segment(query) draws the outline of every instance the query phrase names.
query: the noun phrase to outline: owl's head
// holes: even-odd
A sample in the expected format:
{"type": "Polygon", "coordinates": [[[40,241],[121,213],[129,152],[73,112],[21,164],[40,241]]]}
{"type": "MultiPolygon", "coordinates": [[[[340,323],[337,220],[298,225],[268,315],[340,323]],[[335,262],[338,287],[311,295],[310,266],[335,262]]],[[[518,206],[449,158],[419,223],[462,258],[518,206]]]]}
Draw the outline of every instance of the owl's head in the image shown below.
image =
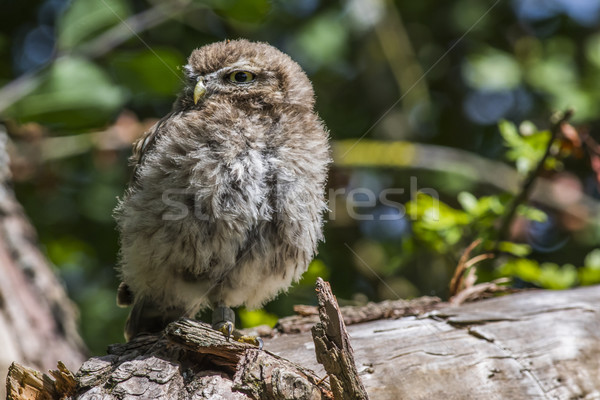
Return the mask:
{"type": "Polygon", "coordinates": [[[255,42],[240,39],[214,43],[194,50],[188,60],[188,64],[184,67],[187,78],[187,84],[178,100],[179,106],[184,109],[200,108],[204,102],[217,100],[246,102],[251,101],[273,106],[286,104],[312,108],[314,104],[314,93],[310,82],[301,67],[288,56],[277,49],[265,43],[255,42]]]}

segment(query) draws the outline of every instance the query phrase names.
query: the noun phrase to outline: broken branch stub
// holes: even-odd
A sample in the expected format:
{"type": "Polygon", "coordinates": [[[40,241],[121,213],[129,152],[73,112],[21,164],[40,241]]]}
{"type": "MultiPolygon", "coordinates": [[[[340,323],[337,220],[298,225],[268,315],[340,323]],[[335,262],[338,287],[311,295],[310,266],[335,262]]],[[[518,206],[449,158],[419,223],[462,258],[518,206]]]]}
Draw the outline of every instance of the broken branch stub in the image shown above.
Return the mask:
{"type": "Polygon", "coordinates": [[[320,320],[312,329],[312,333],[317,361],[323,365],[330,379],[331,389],[336,400],[364,400],[368,399],[367,393],[359,377],[354,360],[354,355],[344,321],[335,297],[332,292],[329,284],[318,277],[316,285],[319,307],[319,316],[320,320]]]}

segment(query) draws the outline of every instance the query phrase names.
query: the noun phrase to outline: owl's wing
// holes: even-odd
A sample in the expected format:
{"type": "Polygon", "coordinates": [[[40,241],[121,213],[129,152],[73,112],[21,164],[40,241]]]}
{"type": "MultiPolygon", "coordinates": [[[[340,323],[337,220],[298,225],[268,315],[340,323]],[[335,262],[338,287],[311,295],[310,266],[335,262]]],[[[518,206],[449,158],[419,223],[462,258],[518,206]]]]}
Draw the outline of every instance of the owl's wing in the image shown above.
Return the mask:
{"type": "Polygon", "coordinates": [[[161,133],[163,124],[175,113],[171,112],[166,115],[162,118],[139,138],[133,143],[132,150],[132,154],[129,160],[130,164],[134,167],[130,181],[130,187],[136,183],[138,169],[143,164],[146,152],[153,148],[156,141],[161,133]]]}

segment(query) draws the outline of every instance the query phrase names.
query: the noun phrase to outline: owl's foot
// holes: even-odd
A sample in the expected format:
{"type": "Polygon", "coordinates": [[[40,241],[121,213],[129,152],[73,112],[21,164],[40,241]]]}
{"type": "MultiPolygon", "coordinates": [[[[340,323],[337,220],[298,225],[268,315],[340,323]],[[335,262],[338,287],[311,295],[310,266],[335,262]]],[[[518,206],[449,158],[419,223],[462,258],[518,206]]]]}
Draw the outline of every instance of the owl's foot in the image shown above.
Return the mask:
{"type": "Polygon", "coordinates": [[[225,321],[212,326],[214,327],[212,328],[220,332],[227,338],[228,338],[232,337],[234,330],[234,324],[229,321],[225,321]]]}
{"type": "Polygon", "coordinates": [[[237,341],[243,343],[250,344],[256,346],[261,351],[264,345],[264,344],[263,340],[259,337],[257,336],[245,335],[238,331],[239,330],[234,330],[233,333],[232,337],[237,341]]]}
{"type": "Polygon", "coordinates": [[[235,314],[231,308],[224,306],[218,306],[213,310],[212,319],[212,327],[223,334],[227,339],[232,338],[238,342],[250,344],[256,346],[261,350],[263,346],[263,342],[261,338],[242,334],[239,331],[235,330],[235,314]]]}
{"type": "Polygon", "coordinates": [[[230,308],[222,305],[218,305],[220,306],[215,307],[212,314],[212,325],[213,329],[221,332],[227,338],[231,337],[235,328],[235,315],[234,311],[230,308]]]}

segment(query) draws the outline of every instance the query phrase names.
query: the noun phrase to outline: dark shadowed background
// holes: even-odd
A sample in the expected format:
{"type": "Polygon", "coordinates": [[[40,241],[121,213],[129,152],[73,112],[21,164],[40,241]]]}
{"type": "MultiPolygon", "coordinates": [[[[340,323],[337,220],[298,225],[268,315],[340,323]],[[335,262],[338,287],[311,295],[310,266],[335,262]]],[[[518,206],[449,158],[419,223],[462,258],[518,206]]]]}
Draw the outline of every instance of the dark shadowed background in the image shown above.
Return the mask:
{"type": "MultiPolygon", "coordinates": [[[[508,133],[500,134],[497,123],[504,118],[520,128],[519,138],[549,128],[551,112],[571,107],[577,110],[571,123],[597,138],[600,109],[600,3],[595,0],[461,0],[455,1],[325,0],[181,0],[165,2],[154,0],[1,0],[0,9],[0,113],[10,136],[16,192],[39,233],[41,245],[80,308],[82,334],[95,354],[103,353],[107,344],[121,341],[126,312],[115,305],[117,236],[111,213],[131,174],[127,163],[131,142],[169,110],[180,85],[181,68],[192,49],[219,40],[241,37],[268,42],[291,55],[306,71],[315,86],[318,111],[329,128],[336,152],[329,182],[330,216],[320,253],[301,282],[259,311],[239,311],[242,326],[276,322],[278,317],[291,314],[293,304],[314,304],[313,286],[317,275],[329,280],[341,304],[424,295],[448,296],[448,283],[463,248],[484,231],[498,226],[498,218],[472,219],[481,196],[492,196],[486,210],[506,205],[505,190],[517,188],[520,176],[513,169],[527,172],[545,143],[507,154],[508,133]],[[402,212],[418,190],[440,198],[439,225],[427,226],[426,215],[402,212]],[[484,160],[475,169],[472,160],[484,160]]],[[[584,198],[592,209],[599,206],[598,177],[589,163],[598,160],[573,152],[544,176],[557,186],[571,188],[567,195],[559,189],[551,192],[558,209],[540,207],[544,214],[517,220],[511,232],[512,253],[483,265],[479,277],[482,281],[505,276],[513,278],[511,285],[557,288],[600,282],[599,228],[594,213],[580,204],[584,198]]]]}

